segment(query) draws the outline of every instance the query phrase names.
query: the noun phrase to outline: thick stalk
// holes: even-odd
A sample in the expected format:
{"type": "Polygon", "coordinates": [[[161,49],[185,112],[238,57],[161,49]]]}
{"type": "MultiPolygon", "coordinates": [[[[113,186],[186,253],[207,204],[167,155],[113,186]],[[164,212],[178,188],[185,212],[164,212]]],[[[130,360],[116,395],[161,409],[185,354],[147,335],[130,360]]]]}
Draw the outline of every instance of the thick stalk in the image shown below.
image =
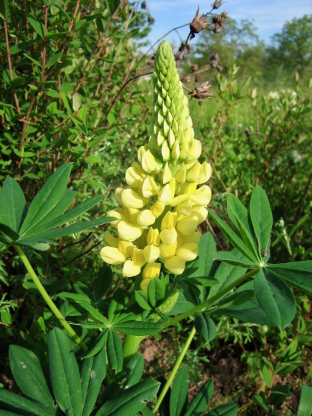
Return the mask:
{"type": "Polygon", "coordinates": [[[49,307],[53,313],[60,323],[72,338],[80,347],[85,353],[87,351],[87,347],[84,343],[69,324],[68,324],[63,316],[50,297],[41,283],[30,263],[27,257],[21,248],[17,245],[13,244],[14,247],[24,264],[27,270],[36,286],[38,290],[49,307]]]}
{"type": "Polygon", "coordinates": [[[129,361],[138,351],[139,347],[141,343],[146,337],[147,336],[137,336],[126,334],[124,340],[123,345],[123,349],[124,365],[126,365],[129,361]]]}
{"type": "Polygon", "coordinates": [[[167,381],[160,395],[152,412],[155,414],[160,406],[172,382],[175,376],[184,357],[196,332],[195,325],[190,332],[189,336],[177,360],[167,381]]]}
{"type": "Polygon", "coordinates": [[[234,288],[258,273],[260,269],[254,269],[249,272],[245,274],[235,281],[221,290],[214,296],[202,303],[188,311],[184,313],[179,315],[174,318],[167,321],[162,324],[163,328],[173,325],[182,320],[194,314],[202,311],[202,310],[211,306],[222,298],[234,288]]]}

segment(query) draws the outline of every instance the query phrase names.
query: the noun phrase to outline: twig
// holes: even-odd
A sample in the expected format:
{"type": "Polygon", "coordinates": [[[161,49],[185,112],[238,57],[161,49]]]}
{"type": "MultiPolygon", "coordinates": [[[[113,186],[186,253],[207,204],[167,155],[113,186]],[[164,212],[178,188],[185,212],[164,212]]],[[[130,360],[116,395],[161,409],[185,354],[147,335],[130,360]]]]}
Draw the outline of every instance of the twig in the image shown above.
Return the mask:
{"type": "Polygon", "coordinates": [[[67,248],[74,245],[81,243],[89,238],[93,233],[93,231],[91,231],[91,232],[87,234],[88,235],[78,241],[68,244],[67,245],[62,247],[57,251],[58,253],[67,248]]]}
{"type": "Polygon", "coordinates": [[[68,265],[73,262],[79,258],[83,256],[89,252],[102,243],[102,240],[100,240],[100,241],[93,245],[91,248],[84,252],[80,254],[73,259],[67,263],[66,263],[63,265],[62,266],[64,267],[68,265]]]}

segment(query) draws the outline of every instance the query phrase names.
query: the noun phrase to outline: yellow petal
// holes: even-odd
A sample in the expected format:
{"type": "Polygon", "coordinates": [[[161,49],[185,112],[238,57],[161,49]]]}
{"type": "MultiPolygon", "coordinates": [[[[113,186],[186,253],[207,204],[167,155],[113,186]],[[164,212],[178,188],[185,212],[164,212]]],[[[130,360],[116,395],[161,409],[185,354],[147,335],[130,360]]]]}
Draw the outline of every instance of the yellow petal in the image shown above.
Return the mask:
{"type": "Polygon", "coordinates": [[[144,210],[139,212],[136,219],[138,225],[142,226],[146,226],[154,224],[156,218],[153,214],[151,210],[146,209],[144,210]]]}
{"type": "Polygon", "coordinates": [[[168,165],[168,163],[166,163],[164,169],[163,168],[162,180],[163,184],[165,184],[169,182],[172,178],[172,173],[168,165]]]}
{"type": "Polygon", "coordinates": [[[142,229],[132,224],[125,221],[120,221],[118,225],[118,231],[119,235],[122,240],[133,241],[140,237],[142,234],[142,229]]]}
{"type": "Polygon", "coordinates": [[[141,146],[138,151],[138,159],[141,164],[142,162],[142,160],[144,155],[148,150],[148,146],[146,145],[142,146],[141,146]]]}
{"type": "Polygon", "coordinates": [[[127,277],[131,277],[136,276],[140,273],[141,269],[141,267],[137,265],[131,260],[127,260],[124,264],[122,272],[123,276],[127,277]]]}
{"type": "Polygon", "coordinates": [[[131,222],[136,225],[137,224],[136,221],[138,214],[140,211],[139,209],[135,208],[124,208],[124,211],[126,219],[129,222],[131,222]]]}
{"type": "Polygon", "coordinates": [[[151,226],[147,235],[147,242],[149,245],[152,244],[156,246],[158,246],[160,242],[160,238],[159,231],[158,229],[153,229],[151,226]]]}
{"type": "MultiPolygon", "coordinates": [[[[173,226],[172,228],[166,229],[161,231],[160,236],[161,241],[165,244],[168,245],[174,244],[177,240],[177,232],[175,228],[173,226]]],[[[197,225],[197,222],[196,223],[197,225]]]]}
{"type": "Polygon", "coordinates": [[[169,147],[172,148],[175,142],[175,136],[171,128],[170,128],[168,137],[169,147]]]}
{"type": "Polygon", "coordinates": [[[127,184],[133,188],[139,188],[141,185],[143,181],[142,177],[139,175],[133,167],[131,167],[127,169],[126,174],[126,180],[127,184]]]}
{"type": "Polygon", "coordinates": [[[150,173],[158,171],[160,167],[152,153],[151,153],[149,149],[147,152],[145,152],[142,158],[142,167],[146,172],[150,173]]]}
{"type": "Polygon", "coordinates": [[[122,208],[118,208],[115,210],[109,211],[107,214],[108,217],[114,217],[118,219],[113,221],[109,224],[111,225],[115,228],[117,228],[119,221],[127,219],[126,218],[124,214],[124,210],[122,208]]]}
{"type": "Polygon", "coordinates": [[[175,177],[178,182],[183,183],[186,181],[186,169],[184,164],[183,164],[177,173],[175,177]]]}
{"type": "Polygon", "coordinates": [[[197,203],[195,204],[202,206],[207,206],[209,203],[211,199],[211,191],[209,187],[205,185],[196,190],[194,196],[196,197],[197,201],[197,203]]]}
{"type": "Polygon", "coordinates": [[[197,182],[202,178],[203,174],[203,169],[201,164],[197,161],[196,162],[192,167],[192,168],[187,171],[186,177],[186,181],[191,182],[197,182]]]}
{"type": "Polygon", "coordinates": [[[179,275],[183,273],[185,269],[185,262],[182,258],[175,256],[166,260],[164,264],[166,269],[168,270],[172,273],[176,275],[179,275]]]}
{"type": "Polygon", "coordinates": [[[133,190],[129,188],[130,189],[126,189],[122,192],[121,201],[123,206],[129,208],[142,208],[145,206],[145,202],[141,196],[136,192],[133,190]]]}
{"type": "Polygon", "coordinates": [[[147,245],[144,249],[144,257],[147,263],[155,262],[158,258],[160,253],[160,249],[152,244],[151,245],[147,245]]]}
{"type": "Polygon", "coordinates": [[[194,183],[186,183],[188,182],[184,183],[182,187],[181,188],[181,192],[179,193],[184,194],[193,195],[195,193],[197,186],[196,182],[194,183]]]}
{"type": "Polygon", "coordinates": [[[115,197],[119,205],[122,205],[122,202],[121,197],[124,190],[124,189],[125,188],[119,187],[115,189],[115,197]]]}
{"type": "Polygon", "coordinates": [[[107,246],[113,247],[117,248],[118,246],[118,239],[115,237],[110,233],[106,232],[103,236],[103,243],[107,246]]]}
{"type": "Polygon", "coordinates": [[[122,253],[116,248],[107,246],[102,248],[100,253],[102,258],[105,262],[109,264],[116,265],[121,264],[125,262],[126,258],[123,253],[122,253]]]}
{"type": "Polygon", "coordinates": [[[144,180],[142,186],[142,193],[145,198],[149,198],[157,194],[159,190],[159,188],[156,183],[154,179],[150,176],[147,176],[144,180]]]}
{"type": "Polygon", "coordinates": [[[183,245],[177,249],[176,254],[179,257],[186,261],[186,262],[194,260],[197,257],[198,253],[198,246],[196,243],[192,242],[193,243],[188,243],[183,245]]]}
{"type": "Polygon", "coordinates": [[[193,208],[192,203],[189,198],[188,200],[185,201],[179,204],[176,209],[177,209],[177,212],[188,217],[189,216],[191,216],[193,212],[193,208]]]}
{"type": "Polygon", "coordinates": [[[131,257],[133,248],[133,244],[132,242],[119,239],[118,244],[118,250],[125,255],[126,258],[131,257]]]}
{"type": "Polygon", "coordinates": [[[171,200],[170,205],[173,207],[177,206],[177,205],[186,200],[190,197],[188,196],[190,195],[184,194],[177,196],[171,200]]]}
{"type": "Polygon", "coordinates": [[[138,247],[133,247],[132,256],[131,256],[134,263],[139,266],[142,267],[146,262],[144,254],[144,251],[141,249],[136,248],[138,247]]]}
{"type": "Polygon", "coordinates": [[[169,184],[166,184],[161,190],[158,196],[158,201],[166,205],[168,205],[170,202],[172,198],[172,196],[170,186],[169,184]]]}
{"type": "Polygon", "coordinates": [[[196,243],[198,246],[200,242],[200,235],[196,230],[195,232],[189,235],[185,236],[185,243],[196,243]]]}
{"type": "Polygon", "coordinates": [[[178,142],[177,139],[174,143],[173,147],[172,148],[171,153],[172,159],[177,160],[179,159],[180,155],[180,147],[178,142]]]}
{"type": "Polygon", "coordinates": [[[193,217],[187,218],[182,220],[177,223],[177,229],[184,235],[190,235],[196,230],[198,221],[196,216],[191,216],[193,217]]]}
{"type": "Polygon", "coordinates": [[[176,252],[177,244],[178,243],[175,243],[170,245],[162,244],[159,246],[160,252],[160,258],[164,260],[174,256],[176,252]]]}
{"type": "Polygon", "coordinates": [[[154,263],[147,263],[143,271],[143,279],[147,279],[158,278],[160,273],[161,265],[162,264],[158,263],[152,262],[154,263]]]}
{"type": "Polygon", "coordinates": [[[170,158],[170,149],[168,145],[167,140],[165,140],[162,145],[161,151],[162,157],[164,161],[168,161],[170,158]]]}
{"type": "Polygon", "coordinates": [[[193,210],[193,214],[197,216],[198,220],[198,225],[205,221],[208,215],[208,210],[206,208],[202,207],[198,207],[193,210]]]}
{"type": "Polygon", "coordinates": [[[154,216],[157,218],[163,213],[165,206],[165,204],[161,202],[158,201],[150,207],[151,210],[154,216]]]}
{"type": "Polygon", "coordinates": [[[198,159],[201,154],[202,150],[202,146],[200,141],[198,140],[192,140],[190,144],[189,160],[190,159],[198,159]]]}
{"type": "Polygon", "coordinates": [[[211,165],[204,162],[202,166],[203,168],[203,172],[202,176],[198,182],[200,184],[207,182],[210,179],[211,175],[211,165]]]}
{"type": "Polygon", "coordinates": [[[175,227],[177,219],[177,213],[175,213],[168,211],[163,218],[161,224],[161,230],[168,229],[174,227],[175,227]]]}

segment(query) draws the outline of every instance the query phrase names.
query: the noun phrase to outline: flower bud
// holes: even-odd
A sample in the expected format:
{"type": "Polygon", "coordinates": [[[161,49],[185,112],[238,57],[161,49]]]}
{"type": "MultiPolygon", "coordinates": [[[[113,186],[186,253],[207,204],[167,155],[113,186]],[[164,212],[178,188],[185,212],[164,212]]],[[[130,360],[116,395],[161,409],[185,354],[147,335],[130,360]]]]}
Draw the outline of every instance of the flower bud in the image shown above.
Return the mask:
{"type": "Polygon", "coordinates": [[[156,183],[154,179],[150,176],[147,176],[144,180],[142,186],[142,191],[143,197],[148,198],[149,198],[152,196],[157,195],[159,188],[156,183]]]}

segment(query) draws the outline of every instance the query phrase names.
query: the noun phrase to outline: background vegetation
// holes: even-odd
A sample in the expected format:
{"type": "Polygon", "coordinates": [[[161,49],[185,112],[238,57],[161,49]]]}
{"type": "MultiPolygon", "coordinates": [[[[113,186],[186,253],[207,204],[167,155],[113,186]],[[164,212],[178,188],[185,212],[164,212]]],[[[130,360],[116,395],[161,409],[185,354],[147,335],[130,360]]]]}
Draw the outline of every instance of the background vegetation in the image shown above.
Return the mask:
{"type": "MultiPolygon", "coordinates": [[[[153,21],[144,2],[71,0],[40,0],[36,2],[16,1],[1,9],[0,56],[0,181],[11,175],[19,182],[29,202],[55,170],[67,162],[74,163],[69,185],[76,194],[74,205],[97,193],[105,195],[104,200],[80,219],[96,219],[115,206],[114,188],[124,183],[125,171],[135,158],[138,147],[148,140],[152,97],[148,75],[153,69],[153,56],[140,52],[153,21]]],[[[204,151],[203,158],[211,163],[214,172],[210,181],[213,194],[211,206],[220,216],[225,218],[225,194],[232,191],[246,204],[255,185],[259,184],[265,189],[273,209],[274,223],[271,255],[276,262],[312,260],[311,229],[311,200],[312,170],[311,127],[312,16],[305,16],[286,23],[281,33],[274,35],[272,46],[266,46],[257,37],[252,22],[226,19],[223,31],[204,30],[190,43],[192,51],[186,49],[179,64],[183,83],[191,91],[208,77],[211,81],[211,99],[202,101],[193,98],[190,103],[196,138],[202,140],[204,151]]],[[[273,361],[295,339],[298,349],[307,362],[311,355],[310,298],[297,291],[296,298],[299,311],[294,325],[281,332],[259,326],[244,325],[234,318],[220,317],[218,339],[204,344],[201,338],[196,339],[187,357],[191,382],[199,383],[197,366],[216,376],[223,369],[215,370],[214,365],[227,356],[231,357],[223,364],[234,369],[227,377],[230,382],[220,379],[217,400],[221,403],[229,395],[247,410],[254,409],[250,401],[251,394],[263,387],[258,378],[262,354],[273,361]],[[229,385],[234,385],[238,393],[234,392],[229,385]]],[[[0,261],[1,297],[0,355],[2,384],[8,387],[13,383],[8,364],[8,346],[13,343],[27,346],[39,356],[46,347],[46,333],[55,323],[14,252],[9,250],[3,252],[0,261]]],[[[62,239],[47,252],[28,252],[44,285],[52,297],[61,291],[71,291],[76,284],[90,285],[103,263],[99,255],[105,224],[90,233],[78,233],[62,239]]],[[[186,332],[182,325],[165,333],[160,345],[173,357],[180,347],[186,332]]],[[[114,276],[107,298],[119,287],[129,294],[133,283],[122,277],[117,265],[113,268],[114,276]]],[[[230,249],[209,217],[201,231],[212,231],[220,250],[230,249]]],[[[163,376],[173,364],[173,358],[168,358],[165,365],[159,349],[155,376],[163,376]]],[[[310,366],[305,366],[289,381],[296,395],[296,378],[308,380],[311,375],[310,366]]],[[[73,314],[67,301],[58,300],[63,315],[73,314]]]]}

